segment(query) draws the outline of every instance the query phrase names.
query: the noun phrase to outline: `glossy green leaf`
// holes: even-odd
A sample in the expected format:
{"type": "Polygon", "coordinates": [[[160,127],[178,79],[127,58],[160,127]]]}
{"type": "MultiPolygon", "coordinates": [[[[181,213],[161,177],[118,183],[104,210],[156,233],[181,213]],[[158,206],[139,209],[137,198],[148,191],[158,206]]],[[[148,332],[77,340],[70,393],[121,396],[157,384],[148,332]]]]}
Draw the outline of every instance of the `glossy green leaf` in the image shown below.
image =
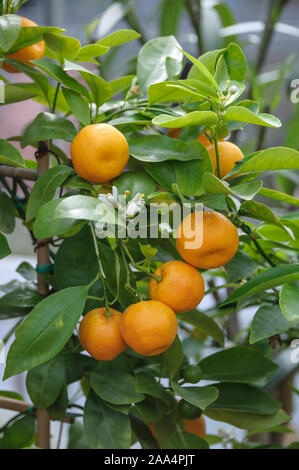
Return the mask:
{"type": "Polygon", "coordinates": [[[113,80],[109,82],[110,85],[112,89],[114,95],[121,92],[122,91],[126,90],[131,87],[132,82],[135,77],[135,75],[126,75],[128,76],[121,77],[113,80]]]}
{"type": "MultiPolygon", "coordinates": [[[[38,70],[37,69],[22,62],[17,60],[11,59],[7,59],[7,63],[13,66],[18,70],[26,75],[34,81],[40,88],[46,98],[47,100],[50,87],[49,84],[47,77],[38,70]]],[[[7,92],[6,94],[6,103],[7,101],[7,92]]],[[[15,86],[20,84],[13,84],[15,86]]],[[[24,83],[23,86],[25,85],[24,83]]]]}
{"type": "Polygon", "coordinates": [[[170,102],[176,102],[180,101],[193,102],[201,101],[203,98],[210,97],[218,101],[218,96],[214,89],[208,85],[198,80],[182,80],[178,81],[169,81],[153,84],[148,89],[149,102],[152,104],[170,102]]]}
{"type": "Polygon", "coordinates": [[[199,364],[202,371],[202,377],[206,380],[210,380],[228,382],[234,382],[254,384],[260,386],[264,386],[276,371],[278,367],[275,364],[253,348],[252,347],[238,346],[217,352],[203,359],[199,364]],[[245,363],[247,367],[243,367],[245,363]]]}
{"type": "Polygon", "coordinates": [[[23,282],[17,287],[4,295],[0,299],[0,307],[20,307],[24,308],[29,307],[33,307],[39,303],[44,297],[38,294],[36,287],[32,282],[23,282]]]}
{"type": "Polygon", "coordinates": [[[192,144],[165,136],[159,135],[149,135],[147,136],[143,136],[137,139],[129,138],[128,141],[131,155],[138,160],[149,162],[161,162],[167,160],[176,160],[185,161],[194,160],[200,158],[204,151],[203,147],[201,146],[199,142],[192,144]]]}
{"type": "Polygon", "coordinates": [[[19,151],[9,142],[3,139],[0,139],[0,163],[12,166],[21,167],[25,167],[25,163],[19,151]]]}
{"type": "Polygon", "coordinates": [[[150,395],[159,399],[163,400],[167,402],[170,399],[168,394],[162,385],[158,383],[153,375],[147,374],[142,372],[136,373],[136,391],[143,394],[150,395]]]}
{"type": "Polygon", "coordinates": [[[10,255],[11,253],[11,251],[7,241],[5,237],[1,232],[0,234],[0,260],[10,255]]]}
{"type": "Polygon", "coordinates": [[[70,89],[63,87],[62,89],[63,95],[71,111],[85,126],[91,124],[91,121],[89,104],[81,95],[74,91],[70,89]]]}
{"type": "Polygon", "coordinates": [[[221,305],[226,305],[241,299],[242,298],[250,296],[284,284],[290,282],[299,280],[299,264],[294,264],[292,265],[283,265],[268,269],[257,275],[252,279],[247,282],[233,292],[221,305]]]}
{"type": "Polygon", "coordinates": [[[169,57],[175,59],[177,65],[176,68],[178,74],[182,68],[182,62],[183,56],[179,49],[181,47],[174,36],[166,36],[164,37],[156,38],[149,41],[143,46],[139,53],[137,63],[137,73],[139,86],[143,92],[147,91],[148,87],[154,83],[165,81],[169,77],[167,76],[166,59],[169,57]]]}
{"type": "Polygon", "coordinates": [[[23,148],[29,145],[35,144],[40,141],[45,141],[53,139],[60,139],[68,141],[72,141],[76,135],[76,130],[74,126],[71,121],[65,118],[46,112],[44,112],[39,114],[29,126],[25,130],[23,135],[21,144],[23,148]]]}
{"type": "Polygon", "coordinates": [[[6,429],[2,438],[0,441],[0,449],[20,449],[29,446],[33,443],[35,435],[35,418],[32,416],[26,416],[19,419],[12,424],[6,429]]]}
{"type": "Polygon", "coordinates": [[[206,440],[192,433],[182,431],[180,432],[178,431],[171,435],[171,436],[167,442],[165,449],[209,449],[209,446],[206,440]]]}
{"type": "Polygon", "coordinates": [[[26,220],[29,221],[33,219],[36,215],[40,207],[49,201],[54,197],[56,190],[66,179],[72,172],[72,168],[65,165],[58,165],[46,171],[43,175],[39,177],[32,189],[26,208],[26,220]]]}
{"type": "Polygon", "coordinates": [[[261,220],[267,223],[276,225],[285,230],[289,233],[285,228],[283,224],[280,220],[268,206],[264,204],[252,200],[243,202],[239,210],[239,214],[245,216],[256,219],[261,220]]]}
{"type": "Polygon", "coordinates": [[[213,410],[216,409],[254,413],[267,416],[275,414],[281,407],[281,403],[274,398],[268,393],[256,387],[247,384],[225,383],[221,383],[215,385],[219,393],[217,400],[210,405],[209,410],[213,410]]]}
{"type": "Polygon", "coordinates": [[[17,267],[16,272],[19,274],[25,279],[28,281],[33,281],[34,283],[37,279],[37,275],[36,270],[32,267],[30,263],[24,262],[23,262],[17,267]]]}
{"type": "Polygon", "coordinates": [[[242,83],[246,78],[246,74],[247,68],[245,55],[239,45],[232,42],[224,51],[223,55],[227,65],[229,75],[231,80],[236,80],[242,83]]]}
{"type": "Polygon", "coordinates": [[[242,162],[237,164],[234,168],[227,176],[228,177],[237,174],[242,174],[246,173],[267,171],[299,169],[299,152],[291,148],[283,147],[274,147],[250,155],[242,160],[242,162]]]}
{"type": "Polygon", "coordinates": [[[226,266],[227,276],[227,280],[229,283],[243,280],[255,273],[258,270],[259,266],[254,260],[243,251],[239,250],[232,259],[226,266]]]}
{"type": "Polygon", "coordinates": [[[48,33],[44,35],[44,39],[48,47],[52,53],[54,59],[56,59],[62,66],[65,59],[71,60],[78,55],[81,46],[80,41],[74,38],[59,34],[55,33],[48,33]]]}
{"type": "Polygon", "coordinates": [[[286,331],[292,327],[292,324],[283,316],[279,307],[275,305],[271,306],[267,305],[262,305],[257,311],[251,323],[250,328],[250,343],[252,344],[275,335],[282,333],[286,331]]]}
{"type": "Polygon", "coordinates": [[[130,192],[129,199],[133,198],[137,193],[148,195],[154,192],[157,186],[154,180],[148,175],[142,171],[133,171],[131,172],[125,172],[120,176],[117,179],[113,180],[113,185],[117,187],[119,195],[124,195],[125,191],[129,190],[130,192]]]}
{"type": "Polygon", "coordinates": [[[88,292],[88,287],[84,286],[79,286],[62,290],[46,298],[35,307],[17,329],[15,339],[8,352],[4,379],[33,368],[47,361],[57,354],[67,342],[74,330],[81,314],[82,314],[88,292]]]}
{"type": "Polygon", "coordinates": [[[264,197],[273,199],[285,203],[299,207],[299,199],[288,194],[283,193],[275,190],[273,189],[265,188],[261,188],[258,194],[264,197]]]}
{"type": "Polygon", "coordinates": [[[131,444],[131,430],[129,417],[122,413],[116,411],[109,407],[92,391],[88,395],[85,405],[84,412],[84,433],[90,446],[95,449],[128,449],[131,444]]]}
{"type": "Polygon", "coordinates": [[[144,394],[135,392],[135,382],[134,377],[126,372],[114,371],[112,375],[108,367],[104,366],[100,366],[95,371],[90,373],[89,376],[90,385],[97,395],[107,402],[119,405],[125,404],[129,404],[142,401],[144,398],[144,394]]]}
{"type": "Polygon", "coordinates": [[[23,48],[31,45],[41,41],[46,33],[53,33],[57,34],[65,31],[61,28],[49,26],[25,26],[20,28],[21,29],[16,40],[11,47],[8,52],[11,54],[23,48]]]}
{"type": "Polygon", "coordinates": [[[221,346],[224,346],[224,335],[222,331],[214,319],[210,317],[202,312],[197,310],[192,311],[181,314],[177,314],[178,319],[182,321],[190,324],[196,327],[200,331],[216,340],[221,346]]]}
{"type": "Polygon", "coordinates": [[[26,385],[27,391],[35,407],[39,409],[46,409],[55,402],[62,388],[65,378],[65,366],[64,357],[61,355],[57,355],[47,362],[32,369],[28,372],[26,379],[26,385]]]}
{"type": "Polygon", "coordinates": [[[162,114],[158,116],[153,119],[153,124],[159,127],[178,128],[195,125],[204,125],[208,126],[213,125],[217,123],[217,116],[214,112],[210,111],[194,111],[183,116],[177,118],[166,114],[162,114]]]}
{"type": "Polygon", "coordinates": [[[0,215],[1,213],[0,222],[0,231],[9,234],[13,232],[15,227],[15,207],[13,203],[11,198],[5,193],[2,191],[0,191],[0,215]]]}
{"type": "Polygon", "coordinates": [[[203,410],[204,410],[216,400],[218,396],[218,392],[217,388],[213,386],[199,387],[182,387],[172,381],[172,387],[176,395],[180,396],[182,398],[189,403],[203,410]]]}
{"type": "Polygon", "coordinates": [[[177,335],[174,341],[171,346],[167,349],[163,356],[163,360],[170,379],[173,379],[183,362],[184,358],[184,356],[181,342],[178,336],[177,335]]]}
{"type": "Polygon", "coordinates": [[[140,38],[141,35],[137,32],[133,30],[125,29],[121,30],[119,30],[110,34],[104,38],[99,40],[96,44],[99,44],[103,46],[114,47],[115,47],[119,46],[136,39],[140,38]]]}
{"type": "Polygon", "coordinates": [[[21,29],[21,17],[17,15],[13,15],[4,15],[0,17],[0,46],[1,52],[5,52],[9,50],[16,40],[19,33],[21,29]]]}
{"type": "Polygon", "coordinates": [[[206,82],[213,87],[219,92],[220,92],[218,85],[216,81],[213,76],[205,65],[199,60],[195,58],[191,55],[190,54],[183,51],[182,51],[185,56],[191,61],[194,66],[199,72],[201,76],[202,77],[203,77],[205,82],[206,82]]]}
{"type": "Polygon", "coordinates": [[[71,218],[63,219],[54,219],[55,212],[57,207],[61,203],[62,199],[57,199],[49,202],[43,205],[36,214],[36,218],[33,225],[33,231],[37,239],[49,238],[55,236],[65,235],[72,231],[76,232],[79,228],[83,226],[85,222],[78,220],[72,220],[71,218]]]}
{"type": "Polygon", "coordinates": [[[250,200],[259,192],[261,187],[263,183],[262,181],[255,181],[234,186],[231,186],[226,182],[219,179],[212,173],[205,173],[203,177],[203,182],[205,190],[207,194],[229,194],[234,195],[246,200],[250,200]]]}
{"type": "Polygon", "coordinates": [[[244,122],[257,125],[276,128],[281,127],[281,123],[279,119],[269,114],[263,113],[256,114],[248,109],[241,106],[230,106],[223,116],[224,121],[228,122],[229,121],[235,121],[244,122]]]}
{"type": "Polygon", "coordinates": [[[228,423],[241,429],[254,430],[261,428],[265,429],[282,424],[289,421],[290,417],[282,410],[280,410],[274,414],[269,416],[260,415],[253,413],[240,412],[232,411],[220,410],[216,410],[208,409],[205,413],[208,417],[214,420],[228,423]]]}
{"type": "Polygon", "coordinates": [[[98,57],[107,53],[110,49],[109,47],[100,45],[100,44],[95,43],[97,44],[89,44],[81,48],[78,53],[73,59],[74,60],[78,62],[93,62],[98,63],[93,58],[98,57]]]}
{"type": "Polygon", "coordinates": [[[176,35],[179,25],[180,18],[183,11],[183,5],[181,0],[163,0],[161,4],[160,11],[160,30],[161,36],[176,35]]]}
{"type": "Polygon", "coordinates": [[[283,285],[280,294],[280,298],[279,300],[281,311],[285,319],[289,322],[299,322],[299,314],[298,307],[299,297],[298,286],[292,283],[288,283],[283,285]]]}

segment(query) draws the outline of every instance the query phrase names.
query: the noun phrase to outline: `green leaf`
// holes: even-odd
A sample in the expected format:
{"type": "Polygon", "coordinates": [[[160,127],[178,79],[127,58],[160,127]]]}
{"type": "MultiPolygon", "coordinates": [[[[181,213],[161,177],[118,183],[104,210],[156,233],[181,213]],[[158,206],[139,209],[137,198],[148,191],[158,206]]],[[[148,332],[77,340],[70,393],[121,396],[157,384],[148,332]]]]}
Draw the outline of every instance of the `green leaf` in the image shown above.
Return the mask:
{"type": "Polygon", "coordinates": [[[221,383],[215,385],[219,392],[218,398],[210,405],[209,410],[214,410],[214,409],[231,411],[248,412],[267,416],[272,415],[278,411],[281,407],[281,403],[274,398],[268,393],[256,387],[247,384],[225,383],[221,383]]]}
{"type": "Polygon", "coordinates": [[[44,39],[48,47],[52,53],[53,58],[57,60],[62,66],[65,59],[71,60],[78,55],[79,51],[81,47],[80,41],[74,38],[54,33],[48,33],[44,35],[44,39]]]}
{"type": "Polygon", "coordinates": [[[190,80],[169,81],[153,84],[149,87],[148,92],[149,100],[150,104],[170,102],[186,101],[187,102],[197,102],[204,98],[213,98],[217,103],[219,99],[215,89],[205,83],[198,80],[190,80]]]}
{"type": "Polygon", "coordinates": [[[231,43],[224,51],[223,55],[227,65],[229,75],[231,80],[237,80],[235,81],[243,82],[246,78],[246,73],[247,69],[246,60],[245,56],[241,48],[235,43],[231,43]]]}
{"type": "Polygon", "coordinates": [[[285,203],[299,207],[299,199],[297,198],[281,192],[277,191],[273,189],[265,188],[261,188],[259,192],[259,195],[279,201],[285,203]]]}
{"type": "Polygon", "coordinates": [[[298,263],[293,265],[283,265],[268,269],[257,275],[239,288],[234,291],[221,305],[222,306],[226,305],[241,299],[242,298],[254,295],[254,294],[265,291],[284,284],[290,282],[299,280],[299,267],[298,263]]]}
{"type": "Polygon", "coordinates": [[[135,77],[135,75],[126,75],[128,76],[121,77],[113,80],[109,82],[110,85],[112,89],[113,95],[117,94],[131,87],[132,82],[135,77]]]}
{"type": "Polygon", "coordinates": [[[274,147],[250,155],[242,160],[242,162],[237,164],[234,168],[227,176],[227,178],[237,174],[242,174],[246,173],[267,171],[284,170],[299,169],[299,151],[285,147],[274,147]]]}
{"type": "Polygon", "coordinates": [[[32,444],[35,436],[35,418],[32,416],[26,416],[21,418],[16,421],[6,429],[2,438],[0,441],[0,449],[19,449],[24,448],[32,444]]]}
{"type": "Polygon", "coordinates": [[[240,281],[249,277],[253,274],[258,270],[259,266],[254,260],[243,251],[239,250],[229,263],[226,266],[227,275],[227,279],[228,283],[240,281]]]}
{"type": "Polygon", "coordinates": [[[133,432],[140,444],[143,450],[144,449],[158,449],[158,445],[151,432],[149,428],[136,414],[131,412],[129,416],[130,418],[132,429],[133,432]]]}
{"type": "Polygon", "coordinates": [[[27,373],[26,384],[27,391],[35,407],[39,409],[46,409],[55,402],[62,388],[65,378],[65,366],[64,357],[61,355],[57,355],[47,362],[32,369],[27,373]]]}
{"type": "Polygon", "coordinates": [[[7,194],[2,191],[0,191],[0,212],[1,216],[0,221],[0,231],[9,234],[13,232],[15,227],[15,207],[11,199],[7,194]]]}
{"type": "Polygon", "coordinates": [[[30,125],[26,128],[22,138],[21,144],[23,148],[31,144],[35,144],[40,141],[45,141],[53,139],[60,139],[68,141],[72,141],[76,135],[76,130],[72,122],[65,118],[47,112],[43,112],[38,115],[30,125]]]}
{"type": "Polygon", "coordinates": [[[281,311],[285,319],[289,322],[299,322],[299,313],[298,308],[299,296],[298,287],[296,284],[288,283],[283,285],[280,293],[280,298],[279,300],[281,311]]]}
{"type": "Polygon", "coordinates": [[[89,100],[88,90],[78,81],[74,78],[70,76],[66,73],[67,67],[65,67],[65,70],[61,67],[54,63],[46,59],[39,59],[37,60],[31,61],[39,68],[45,72],[51,77],[59,83],[64,86],[71,89],[76,92],[84,96],[89,100]]]}
{"type": "Polygon", "coordinates": [[[288,330],[292,325],[282,314],[279,307],[275,305],[271,306],[267,305],[262,305],[257,311],[254,317],[250,326],[250,343],[252,344],[275,335],[282,333],[288,330]]]}
{"type": "Polygon", "coordinates": [[[234,186],[229,186],[228,183],[217,178],[214,174],[210,173],[205,173],[203,178],[203,182],[205,190],[207,194],[229,194],[234,195],[246,200],[251,200],[259,191],[264,182],[260,181],[255,181],[234,186]]]}
{"type": "Polygon", "coordinates": [[[223,120],[227,122],[232,121],[244,122],[261,126],[271,127],[276,128],[281,127],[281,121],[277,118],[269,114],[263,113],[256,114],[251,111],[247,108],[240,106],[231,106],[225,112],[223,116],[223,120]]]}
{"type": "Polygon", "coordinates": [[[209,445],[208,445],[207,441],[196,435],[192,433],[182,431],[173,433],[167,442],[165,449],[209,449],[209,445]]]}
{"type": "Polygon", "coordinates": [[[261,220],[269,224],[273,224],[278,226],[286,231],[289,236],[289,231],[287,230],[279,219],[274,213],[267,205],[251,200],[243,203],[242,204],[239,210],[239,215],[246,216],[260,220],[261,220]]]}
{"type": "Polygon", "coordinates": [[[218,410],[207,409],[205,413],[208,417],[214,420],[228,423],[241,429],[254,430],[261,428],[266,429],[279,425],[288,421],[291,418],[282,410],[280,410],[276,413],[270,416],[259,415],[254,413],[238,412],[234,411],[218,410]]]}
{"type": "MultiPolygon", "coordinates": [[[[102,203],[96,198],[88,196],[78,195],[60,199],[54,213],[54,220],[64,219],[85,220],[91,220],[95,221],[104,220],[104,216],[110,217],[108,216],[114,217],[114,211],[106,204],[102,203]]],[[[115,219],[113,217],[113,222],[115,219]]]]}
{"type": "Polygon", "coordinates": [[[217,117],[216,113],[209,111],[194,111],[183,116],[175,118],[171,116],[166,114],[162,114],[157,116],[152,120],[153,124],[159,127],[180,128],[185,126],[200,125],[204,125],[208,126],[213,125],[217,123],[217,117]]]}
{"type": "Polygon", "coordinates": [[[74,330],[81,314],[82,314],[88,292],[88,287],[84,286],[79,286],[62,290],[46,298],[33,309],[16,331],[15,339],[8,352],[6,367],[4,375],[4,380],[12,376],[35,367],[47,361],[57,354],[67,342],[74,330]]]}
{"type": "Polygon", "coordinates": [[[237,346],[217,352],[203,359],[199,364],[202,371],[202,375],[203,379],[227,382],[234,382],[254,384],[258,386],[265,386],[269,380],[277,370],[278,366],[265,357],[260,353],[251,347],[237,346]]]}
{"type": "Polygon", "coordinates": [[[167,160],[173,160],[188,161],[197,159],[201,157],[205,150],[202,145],[198,142],[192,144],[165,136],[159,135],[149,135],[138,138],[139,139],[129,137],[128,140],[131,155],[138,160],[149,162],[161,162],[167,160]]]}
{"type": "Polygon", "coordinates": [[[119,194],[124,195],[125,191],[129,190],[130,192],[129,198],[131,199],[138,193],[148,195],[154,192],[157,186],[154,180],[148,175],[143,171],[132,171],[128,172],[125,172],[119,177],[113,181],[113,185],[117,187],[119,194]]]}
{"type": "Polygon", "coordinates": [[[170,379],[173,379],[183,362],[184,358],[184,356],[181,342],[178,336],[176,336],[175,340],[165,353],[164,352],[163,359],[164,363],[170,379]]]}
{"type": "Polygon", "coordinates": [[[20,307],[24,308],[29,307],[33,307],[43,300],[44,297],[38,294],[35,285],[30,282],[21,283],[19,287],[17,287],[0,298],[0,306],[7,307],[20,307]]]}
{"type": "Polygon", "coordinates": [[[17,15],[8,14],[10,15],[4,15],[0,17],[0,46],[1,52],[5,52],[9,50],[16,40],[19,33],[21,29],[21,17],[17,15]]]}
{"type": "Polygon", "coordinates": [[[66,417],[67,409],[69,401],[68,398],[68,392],[67,387],[65,379],[62,386],[57,398],[54,402],[54,403],[50,405],[47,410],[51,419],[55,420],[59,420],[66,417]]]}
{"type": "Polygon", "coordinates": [[[195,58],[191,55],[183,51],[182,51],[185,56],[192,62],[195,68],[199,71],[201,76],[205,82],[206,82],[213,87],[220,93],[220,91],[217,83],[213,76],[205,65],[199,60],[195,58]]]}
{"type": "Polygon", "coordinates": [[[2,259],[11,254],[11,251],[7,241],[5,237],[1,232],[0,234],[0,259],[2,259]]]}
{"type": "Polygon", "coordinates": [[[200,331],[216,340],[221,346],[224,346],[224,335],[222,331],[214,319],[203,313],[197,310],[192,311],[181,314],[177,314],[178,319],[182,321],[190,324],[196,327],[200,331]]]}
{"type": "Polygon", "coordinates": [[[0,106],[5,106],[5,105],[27,100],[39,96],[40,92],[37,85],[33,83],[15,83],[11,84],[4,84],[4,101],[0,103],[0,106]]]}
{"type": "Polygon", "coordinates": [[[182,68],[182,61],[183,57],[181,51],[179,50],[180,46],[174,36],[166,36],[164,37],[156,38],[149,41],[142,47],[138,55],[137,66],[137,74],[139,86],[144,93],[147,91],[148,87],[154,83],[165,81],[168,77],[167,71],[166,60],[169,57],[175,60],[176,64],[176,71],[178,75],[182,68]]]}
{"type": "Polygon", "coordinates": [[[169,395],[166,391],[164,387],[158,383],[153,375],[147,374],[143,372],[136,373],[136,392],[149,395],[168,402],[169,400],[169,395]]]}
{"type": "Polygon", "coordinates": [[[218,392],[217,388],[213,386],[199,387],[182,387],[172,381],[172,387],[175,393],[175,394],[179,396],[189,403],[203,410],[204,410],[216,400],[218,396],[218,392]]]}
{"type": "Polygon", "coordinates": [[[78,53],[73,59],[74,60],[78,62],[93,62],[97,63],[98,62],[93,59],[96,57],[106,54],[110,49],[111,48],[95,43],[97,44],[89,44],[81,48],[78,53]]]}
{"type": "Polygon", "coordinates": [[[78,93],[70,89],[63,87],[62,89],[63,95],[71,111],[85,126],[91,124],[90,115],[90,110],[88,102],[78,93]]]}
{"type": "Polygon", "coordinates": [[[130,404],[141,401],[145,398],[144,394],[135,392],[135,380],[133,376],[124,371],[123,372],[114,370],[112,375],[109,366],[100,366],[93,372],[89,372],[89,379],[91,387],[99,397],[106,401],[117,405],[130,404]]]}
{"type": "Polygon", "coordinates": [[[11,144],[7,141],[3,139],[0,139],[0,163],[12,166],[21,167],[25,167],[25,163],[19,151],[11,144]]]}
{"type": "Polygon", "coordinates": [[[33,231],[37,239],[50,238],[54,236],[67,235],[69,232],[76,231],[84,225],[84,221],[73,220],[69,218],[65,219],[60,219],[54,220],[54,216],[56,209],[63,199],[57,199],[49,202],[43,205],[36,214],[36,218],[33,225],[33,231]]]}
{"type": "Polygon", "coordinates": [[[86,401],[84,411],[84,432],[90,446],[95,449],[126,449],[130,448],[131,442],[131,430],[129,417],[122,413],[116,411],[109,407],[91,390],[86,401]]]}
{"type": "Polygon", "coordinates": [[[16,40],[8,52],[11,54],[19,50],[41,41],[46,33],[61,33],[65,31],[61,28],[49,26],[46,27],[42,26],[34,26],[30,27],[26,26],[22,26],[19,34],[16,40]]]}
{"type": "Polygon", "coordinates": [[[37,279],[37,275],[36,271],[30,264],[26,262],[23,262],[17,267],[16,272],[19,274],[25,279],[28,281],[33,281],[34,283],[37,279]]]}
{"type": "Polygon", "coordinates": [[[181,0],[163,0],[160,9],[160,30],[161,36],[176,35],[182,11],[183,11],[183,5],[181,0]]]}
{"type": "Polygon", "coordinates": [[[62,186],[66,188],[77,189],[83,189],[89,191],[92,195],[97,196],[97,191],[95,187],[94,187],[92,183],[90,183],[77,175],[72,175],[66,179],[62,184],[62,186]]]}
{"type": "Polygon", "coordinates": [[[38,211],[42,206],[53,198],[55,194],[56,190],[67,178],[73,171],[72,168],[65,165],[58,165],[46,171],[43,175],[39,177],[32,189],[28,202],[26,209],[26,220],[27,222],[33,219],[36,215],[38,211]]]}
{"type": "Polygon", "coordinates": [[[137,32],[133,30],[125,29],[121,30],[119,30],[110,34],[96,43],[102,45],[102,46],[115,47],[122,45],[133,40],[135,40],[141,37],[141,35],[137,32]]]}

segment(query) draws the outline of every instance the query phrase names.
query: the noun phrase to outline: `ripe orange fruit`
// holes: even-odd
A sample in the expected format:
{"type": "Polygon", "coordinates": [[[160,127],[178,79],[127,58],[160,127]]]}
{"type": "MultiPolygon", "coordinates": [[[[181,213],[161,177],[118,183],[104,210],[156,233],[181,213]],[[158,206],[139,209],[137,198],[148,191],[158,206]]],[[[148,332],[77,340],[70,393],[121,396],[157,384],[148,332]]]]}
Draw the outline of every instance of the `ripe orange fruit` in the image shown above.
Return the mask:
{"type": "Polygon", "coordinates": [[[186,431],[197,435],[203,438],[205,438],[206,434],[206,429],[205,420],[202,414],[199,418],[192,420],[184,420],[186,431]]]}
{"type": "Polygon", "coordinates": [[[203,277],[196,268],[182,261],[177,260],[167,262],[158,267],[154,273],[156,276],[161,277],[161,281],[159,283],[152,277],[149,283],[149,294],[151,299],[160,301],[164,303],[177,313],[185,312],[193,309],[200,303],[203,298],[205,289],[203,277]]]}
{"type": "MultiPolygon", "coordinates": [[[[244,158],[244,155],[238,146],[230,142],[226,141],[218,141],[218,149],[220,160],[220,172],[221,178],[227,175],[234,167],[236,163],[244,158]]],[[[214,173],[217,177],[217,160],[216,155],[215,146],[210,144],[207,148],[211,158],[213,165],[214,169],[214,173]]]]}
{"type": "MultiPolygon", "coordinates": [[[[45,50],[45,43],[42,39],[40,42],[33,44],[18,51],[12,54],[5,55],[5,57],[13,59],[18,60],[30,66],[34,67],[34,65],[29,61],[33,60],[40,59],[44,56],[45,50]]],[[[31,20],[21,16],[22,23],[22,27],[34,27],[39,26],[35,22],[31,20]]],[[[11,73],[20,73],[16,68],[4,62],[3,63],[3,69],[11,73]]]]}
{"type": "Polygon", "coordinates": [[[224,265],[230,261],[238,250],[239,242],[239,237],[236,227],[223,215],[215,211],[195,212],[187,216],[182,222],[178,228],[176,242],[177,249],[184,260],[194,266],[204,269],[213,269],[224,265]],[[200,237],[202,231],[202,239],[200,237]]]}
{"type": "MultiPolygon", "coordinates": [[[[205,420],[203,415],[202,414],[199,418],[192,420],[188,420],[184,419],[185,429],[186,427],[186,432],[189,432],[197,435],[203,438],[205,438],[206,434],[206,429],[205,420]]],[[[149,424],[149,427],[155,439],[157,440],[157,438],[155,430],[155,423],[153,422],[149,424]]]]}
{"type": "Polygon", "coordinates": [[[77,135],[72,142],[71,149],[71,156],[76,171],[78,175],[90,182],[95,183],[103,183],[115,178],[121,174],[129,159],[129,147],[126,139],[123,134],[110,124],[102,123],[85,126],[77,135]]]}
{"type": "Polygon", "coordinates": [[[121,329],[123,337],[127,344],[136,352],[145,356],[155,356],[167,350],[173,342],[177,333],[177,320],[175,314],[172,309],[162,302],[151,300],[149,301],[143,301],[129,306],[122,316],[121,329]]]}
{"type": "Polygon", "coordinates": [[[105,361],[109,361],[114,359],[126,349],[127,345],[124,340],[121,333],[121,322],[122,314],[117,310],[110,308],[111,315],[108,319],[106,307],[93,309],[86,314],[80,324],[79,331],[79,338],[84,349],[93,357],[98,360],[105,361]]]}

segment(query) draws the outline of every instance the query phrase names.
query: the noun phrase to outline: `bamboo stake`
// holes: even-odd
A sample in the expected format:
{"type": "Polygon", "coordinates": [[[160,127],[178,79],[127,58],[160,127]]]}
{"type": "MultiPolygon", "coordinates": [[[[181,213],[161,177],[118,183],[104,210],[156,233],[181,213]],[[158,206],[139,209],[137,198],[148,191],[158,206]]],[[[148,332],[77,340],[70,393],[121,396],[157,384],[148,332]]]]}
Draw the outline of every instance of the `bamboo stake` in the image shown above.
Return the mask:
{"type": "Polygon", "coordinates": [[[0,165],[0,176],[12,177],[16,177],[27,180],[36,181],[37,177],[37,172],[33,170],[21,168],[7,166],[5,165],[0,165]]]}
{"type": "MultiPolygon", "coordinates": [[[[46,410],[37,410],[37,446],[41,448],[48,449],[50,448],[50,420],[49,415],[46,410]]],[[[49,248],[48,244],[46,240],[37,240],[37,262],[39,266],[49,265],[50,261],[49,252],[49,248]]],[[[38,157],[38,167],[37,172],[39,177],[49,169],[49,153],[43,154],[41,153],[38,157]]],[[[47,296],[48,294],[48,286],[39,272],[37,279],[38,288],[38,292],[40,295],[47,296]]],[[[48,148],[49,146],[49,142],[46,142],[48,148]]]]}
{"type": "MultiPolygon", "coordinates": [[[[14,399],[3,397],[0,396],[0,409],[5,409],[22,413],[27,411],[31,408],[31,404],[29,403],[14,399]]],[[[67,423],[71,423],[73,422],[73,418],[63,418],[56,420],[58,421],[67,423]]],[[[36,415],[38,411],[37,410],[33,412],[36,415]]]]}

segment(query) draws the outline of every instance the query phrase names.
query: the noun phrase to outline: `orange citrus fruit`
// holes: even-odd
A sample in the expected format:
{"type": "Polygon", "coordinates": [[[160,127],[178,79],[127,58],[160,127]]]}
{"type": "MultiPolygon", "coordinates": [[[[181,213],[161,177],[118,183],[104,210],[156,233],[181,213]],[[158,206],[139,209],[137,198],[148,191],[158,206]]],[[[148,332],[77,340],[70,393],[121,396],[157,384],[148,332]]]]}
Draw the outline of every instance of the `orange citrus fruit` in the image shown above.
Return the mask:
{"type": "Polygon", "coordinates": [[[148,301],[143,301],[129,306],[124,313],[122,317],[121,328],[122,334],[125,341],[135,352],[145,356],[155,356],[167,350],[173,342],[177,333],[177,321],[176,316],[172,309],[162,302],[152,300],[148,301]]]}
{"type": "MultiPolygon", "coordinates": [[[[33,60],[40,59],[44,56],[45,50],[45,43],[42,39],[42,41],[21,49],[18,51],[12,54],[5,55],[5,57],[20,61],[30,66],[34,67],[34,65],[29,61],[33,60]]],[[[22,27],[37,27],[38,25],[33,21],[24,17],[21,17],[22,23],[22,27]]],[[[12,66],[4,62],[3,63],[3,69],[11,73],[19,73],[19,70],[12,66]]]]}
{"type": "Polygon", "coordinates": [[[105,361],[109,361],[114,359],[124,351],[127,347],[121,333],[121,322],[122,314],[117,310],[110,308],[111,315],[108,318],[106,307],[93,309],[86,314],[80,324],[79,331],[79,338],[84,349],[93,357],[98,360],[105,361]]]}
{"type": "Polygon", "coordinates": [[[205,289],[203,277],[196,268],[182,261],[177,260],[167,262],[158,267],[154,273],[156,277],[161,277],[161,281],[159,282],[152,278],[149,283],[149,294],[152,300],[157,300],[162,302],[169,306],[174,312],[179,313],[185,312],[193,309],[200,303],[203,298],[205,289]]]}
{"type": "MultiPolygon", "coordinates": [[[[202,414],[199,418],[192,420],[188,420],[184,419],[184,421],[186,432],[192,433],[197,435],[203,438],[205,438],[206,434],[206,429],[205,420],[203,415],[202,414]]],[[[157,438],[155,430],[155,423],[153,422],[149,424],[149,427],[155,439],[157,440],[157,438]]]]}
{"type": "Polygon", "coordinates": [[[238,250],[239,242],[238,231],[231,221],[221,214],[215,211],[208,210],[201,213],[195,212],[187,216],[180,225],[177,232],[176,244],[178,252],[187,263],[202,269],[213,269],[224,265],[230,261],[238,250]]]}
{"type": "MultiPolygon", "coordinates": [[[[220,164],[220,174],[222,178],[228,174],[234,167],[236,163],[244,158],[244,155],[238,146],[230,142],[226,141],[218,141],[218,149],[220,164]]],[[[217,177],[217,162],[215,146],[210,144],[207,148],[211,158],[213,165],[214,169],[214,173],[217,177]]]]}
{"type": "Polygon", "coordinates": [[[85,126],[77,135],[72,142],[71,149],[71,155],[74,167],[78,175],[90,182],[95,183],[103,183],[115,178],[121,174],[129,159],[129,147],[126,139],[122,133],[110,124],[102,123],[85,126]]]}

